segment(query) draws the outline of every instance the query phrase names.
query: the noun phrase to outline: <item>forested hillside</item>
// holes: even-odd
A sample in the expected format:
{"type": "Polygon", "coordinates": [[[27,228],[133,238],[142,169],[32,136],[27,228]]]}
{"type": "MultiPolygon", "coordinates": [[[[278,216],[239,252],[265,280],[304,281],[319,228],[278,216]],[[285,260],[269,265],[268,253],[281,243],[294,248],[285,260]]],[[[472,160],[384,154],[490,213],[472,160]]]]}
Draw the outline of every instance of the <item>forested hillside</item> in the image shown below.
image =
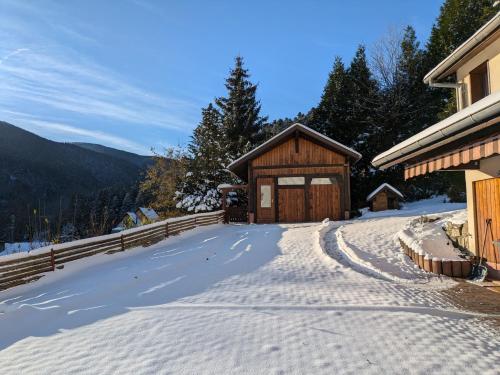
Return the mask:
{"type": "Polygon", "coordinates": [[[370,165],[373,157],[414,134],[434,124],[455,111],[454,91],[446,88],[430,88],[422,82],[424,75],[486,22],[496,11],[492,0],[445,0],[428,40],[423,46],[417,39],[415,29],[410,25],[398,31],[390,33],[373,46],[360,45],[351,61],[347,64],[339,57],[333,57],[332,69],[326,78],[324,89],[316,106],[300,113],[294,118],[277,119],[271,122],[260,113],[261,107],[256,94],[257,86],[251,82],[249,72],[244,66],[242,57],[238,56],[225,84],[227,92],[225,96],[216,99],[202,110],[202,118],[186,151],[177,153],[180,157],[177,161],[185,173],[167,174],[159,158],[143,185],[143,190],[151,193],[153,206],[167,206],[176,200],[178,208],[190,211],[213,210],[220,206],[220,194],[217,190],[218,184],[239,182],[225,170],[225,166],[249,150],[295,122],[300,122],[360,152],[364,156],[352,169],[352,201],[354,210],[365,206],[367,194],[383,182],[388,182],[403,191],[407,199],[417,199],[444,193],[456,200],[464,199],[464,178],[462,172],[436,173],[413,179],[410,185],[404,182],[402,167],[397,166],[385,171],[376,170],[370,165]],[[159,196],[151,186],[176,186],[159,196]]]}
{"type": "Polygon", "coordinates": [[[72,235],[81,236],[107,230],[121,210],[123,200],[130,201],[130,209],[134,205],[137,193],[137,184],[144,170],[152,158],[137,155],[97,145],[61,143],[50,141],[8,123],[0,122],[0,213],[0,240],[22,240],[26,237],[45,236],[51,231],[51,237],[61,233],[63,225],[68,230],[67,224],[73,225],[72,235]]]}

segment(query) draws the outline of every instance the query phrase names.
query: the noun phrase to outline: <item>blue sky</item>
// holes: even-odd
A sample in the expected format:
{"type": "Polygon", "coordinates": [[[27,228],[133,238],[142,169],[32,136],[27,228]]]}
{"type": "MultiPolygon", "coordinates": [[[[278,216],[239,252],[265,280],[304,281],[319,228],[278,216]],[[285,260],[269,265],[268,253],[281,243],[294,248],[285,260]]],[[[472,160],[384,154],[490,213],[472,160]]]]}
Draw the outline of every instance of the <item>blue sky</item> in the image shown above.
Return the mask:
{"type": "Polygon", "coordinates": [[[420,41],[424,44],[438,13],[442,0],[376,0],[286,1],[188,1],[116,0],[56,1],[0,0],[0,119],[56,141],[79,141],[97,143],[134,152],[147,154],[152,146],[157,150],[172,145],[185,145],[200,118],[200,110],[216,97],[225,94],[224,81],[237,54],[243,55],[253,81],[259,84],[258,96],[262,103],[262,112],[270,118],[292,117],[299,111],[306,112],[318,102],[334,58],[338,54],[348,64],[360,42],[369,49],[389,31],[409,24],[415,27],[420,41]]]}

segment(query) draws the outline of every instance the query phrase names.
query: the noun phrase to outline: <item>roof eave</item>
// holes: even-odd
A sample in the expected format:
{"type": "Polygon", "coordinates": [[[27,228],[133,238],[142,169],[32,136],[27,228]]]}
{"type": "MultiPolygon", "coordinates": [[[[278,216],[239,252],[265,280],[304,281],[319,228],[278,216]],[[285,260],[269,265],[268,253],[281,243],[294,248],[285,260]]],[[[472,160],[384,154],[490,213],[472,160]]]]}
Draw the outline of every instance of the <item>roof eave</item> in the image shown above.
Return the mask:
{"type": "Polygon", "coordinates": [[[331,139],[320,133],[299,123],[295,123],[289,127],[249,152],[231,163],[226,167],[228,170],[237,175],[235,171],[240,165],[246,163],[256,157],[262,152],[265,152],[266,147],[274,143],[272,142],[277,142],[293,133],[297,130],[302,131],[303,133],[316,138],[317,140],[321,140],[328,144],[332,148],[350,158],[354,165],[354,163],[361,159],[362,155],[356,151],[331,139]]]}
{"type": "Polygon", "coordinates": [[[430,84],[444,78],[450,74],[445,74],[445,73],[471,51],[484,41],[500,27],[500,11],[495,16],[478,30],[468,39],[458,47],[435,67],[429,72],[425,76],[423,80],[425,84],[430,84]]]}
{"type": "Polygon", "coordinates": [[[500,114],[500,91],[484,98],[463,110],[433,125],[402,142],[388,150],[376,156],[372,161],[372,165],[383,170],[409,159],[409,155],[417,156],[419,150],[432,148],[433,146],[444,142],[449,143],[459,138],[466,130],[469,134],[471,130],[482,124],[490,119],[495,118],[500,114]]]}

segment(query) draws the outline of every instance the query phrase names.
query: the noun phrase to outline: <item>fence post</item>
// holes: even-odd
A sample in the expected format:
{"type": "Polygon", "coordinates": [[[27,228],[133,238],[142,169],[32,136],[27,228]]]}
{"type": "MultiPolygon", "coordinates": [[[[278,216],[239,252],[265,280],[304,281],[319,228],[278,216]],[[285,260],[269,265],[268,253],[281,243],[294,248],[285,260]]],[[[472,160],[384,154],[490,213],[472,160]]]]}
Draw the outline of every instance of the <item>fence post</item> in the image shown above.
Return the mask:
{"type": "Polygon", "coordinates": [[[51,259],[51,263],[52,271],[55,271],[55,256],[53,248],[51,248],[50,255],[51,259]]]}
{"type": "Polygon", "coordinates": [[[121,247],[121,251],[124,251],[125,250],[125,246],[124,242],[123,233],[120,237],[121,247]]]}
{"type": "Polygon", "coordinates": [[[168,229],[168,221],[165,225],[165,237],[168,237],[169,236],[168,229]]]}

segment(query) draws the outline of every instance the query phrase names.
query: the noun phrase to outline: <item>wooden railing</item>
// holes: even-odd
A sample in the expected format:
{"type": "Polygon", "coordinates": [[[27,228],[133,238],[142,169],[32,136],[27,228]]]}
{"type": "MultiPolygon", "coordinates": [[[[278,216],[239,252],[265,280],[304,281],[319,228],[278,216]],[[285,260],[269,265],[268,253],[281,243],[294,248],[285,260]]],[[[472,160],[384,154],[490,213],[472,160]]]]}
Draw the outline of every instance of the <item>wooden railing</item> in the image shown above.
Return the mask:
{"type": "Polygon", "coordinates": [[[106,253],[110,254],[139,246],[148,246],[170,236],[201,226],[209,225],[224,222],[224,210],[210,213],[173,218],[147,225],[131,229],[118,233],[69,242],[37,249],[27,253],[19,253],[0,257],[0,290],[34,281],[42,277],[45,272],[54,271],[59,268],[63,268],[62,264],[75,260],[101,253],[106,253]]]}

